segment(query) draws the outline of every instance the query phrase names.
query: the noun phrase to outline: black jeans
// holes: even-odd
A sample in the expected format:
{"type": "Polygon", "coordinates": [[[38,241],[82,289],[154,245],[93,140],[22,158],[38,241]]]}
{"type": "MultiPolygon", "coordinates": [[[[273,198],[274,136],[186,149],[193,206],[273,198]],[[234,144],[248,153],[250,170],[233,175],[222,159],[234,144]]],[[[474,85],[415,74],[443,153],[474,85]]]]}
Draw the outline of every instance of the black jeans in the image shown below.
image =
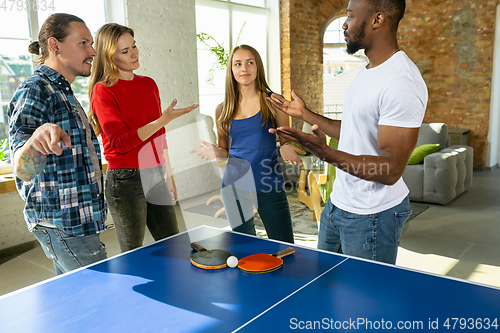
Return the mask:
{"type": "Polygon", "coordinates": [[[120,248],[122,252],[142,246],[145,233],[146,224],[155,241],[179,233],[179,230],[175,209],[165,181],[165,165],[149,169],[108,169],[106,174],[105,195],[111,215],[113,219],[120,248]]]}
{"type": "Polygon", "coordinates": [[[269,238],[287,242],[294,243],[292,223],[286,191],[284,189],[267,191],[260,191],[252,192],[236,189],[232,186],[226,186],[222,185],[221,194],[226,213],[232,230],[252,235],[256,235],[253,219],[254,213],[254,208],[258,211],[269,238]]]}

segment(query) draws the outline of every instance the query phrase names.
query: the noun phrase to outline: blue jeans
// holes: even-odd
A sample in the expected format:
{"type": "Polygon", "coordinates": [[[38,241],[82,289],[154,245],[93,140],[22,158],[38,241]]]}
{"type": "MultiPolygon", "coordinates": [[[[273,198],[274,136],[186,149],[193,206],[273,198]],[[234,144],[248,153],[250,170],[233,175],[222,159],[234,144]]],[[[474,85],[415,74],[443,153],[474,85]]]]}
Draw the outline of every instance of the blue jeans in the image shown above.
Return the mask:
{"type": "Polygon", "coordinates": [[[330,251],[372,260],[395,264],[396,260],[400,237],[405,223],[411,214],[409,207],[409,200],[407,196],[402,202],[394,207],[378,213],[365,215],[354,214],[340,209],[332,204],[331,200],[329,200],[321,215],[318,239],[318,249],[330,251]]]}
{"type": "Polygon", "coordinates": [[[104,244],[100,242],[99,234],[84,236],[72,236],[62,230],[57,228],[53,228],[37,225],[33,230],[34,235],[41,245],[44,252],[48,258],[53,260],[55,271],[57,275],[94,263],[107,258],[106,249],[104,244]]]}
{"type": "Polygon", "coordinates": [[[113,220],[120,249],[123,252],[142,246],[144,238],[146,225],[155,240],[159,240],[178,233],[179,229],[174,205],[165,181],[165,165],[156,168],[146,169],[108,169],[106,174],[105,191],[105,196],[113,220]]]}
{"type": "Polygon", "coordinates": [[[271,239],[294,243],[291,216],[286,191],[280,190],[250,192],[236,189],[231,186],[223,186],[221,192],[222,199],[229,222],[232,230],[252,235],[256,235],[253,219],[254,213],[254,208],[257,209],[266,230],[267,235],[271,239]]]}

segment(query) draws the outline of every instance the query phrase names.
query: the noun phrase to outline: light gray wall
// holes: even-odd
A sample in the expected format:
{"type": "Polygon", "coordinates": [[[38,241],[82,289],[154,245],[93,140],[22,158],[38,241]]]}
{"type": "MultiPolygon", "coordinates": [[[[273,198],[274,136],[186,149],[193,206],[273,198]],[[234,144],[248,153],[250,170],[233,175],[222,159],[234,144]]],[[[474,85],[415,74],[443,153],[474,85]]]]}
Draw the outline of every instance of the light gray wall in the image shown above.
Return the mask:
{"type": "MultiPolygon", "coordinates": [[[[195,8],[195,0],[150,0],[146,2],[141,0],[127,0],[125,6],[126,24],[135,30],[135,37],[139,49],[141,67],[136,73],[152,77],[156,82],[159,88],[163,108],[169,106],[173,99],[177,99],[178,103],[176,109],[199,103],[197,60],[197,50],[195,8]]],[[[194,149],[201,147],[200,140],[206,133],[199,134],[199,126],[195,124],[199,110],[197,109],[188,114],[177,119],[167,125],[167,135],[170,159],[180,200],[209,192],[220,187],[220,177],[216,176],[213,166],[190,153],[194,149]]]]}
{"type": "Polygon", "coordinates": [[[25,204],[17,192],[13,192],[0,194],[1,209],[0,216],[0,250],[1,250],[36,240],[32,233],[29,232],[22,212],[25,204]]]}

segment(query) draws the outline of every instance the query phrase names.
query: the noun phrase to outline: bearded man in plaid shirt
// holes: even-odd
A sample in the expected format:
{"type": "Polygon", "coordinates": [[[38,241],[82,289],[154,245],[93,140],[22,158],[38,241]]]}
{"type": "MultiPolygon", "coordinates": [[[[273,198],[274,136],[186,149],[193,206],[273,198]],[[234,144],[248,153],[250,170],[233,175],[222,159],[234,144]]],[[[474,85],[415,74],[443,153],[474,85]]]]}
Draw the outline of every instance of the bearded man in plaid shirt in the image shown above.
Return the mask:
{"type": "Polygon", "coordinates": [[[61,274],[106,258],[106,250],[99,238],[99,233],[104,230],[107,211],[103,193],[103,181],[99,142],[81,106],[75,97],[70,85],[77,76],[90,76],[92,59],[95,55],[92,36],[84,21],[73,15],[59,13],[49,16],[40,29],[39,40],[29,46],[30,52],[38,55],[34,74],[18,87],[9,105],[9,139],[17,188],[20,195],[26,202],[24,214],[29,230],[34,233],[48,258],[53,260],[56,274],[61,274]]]}

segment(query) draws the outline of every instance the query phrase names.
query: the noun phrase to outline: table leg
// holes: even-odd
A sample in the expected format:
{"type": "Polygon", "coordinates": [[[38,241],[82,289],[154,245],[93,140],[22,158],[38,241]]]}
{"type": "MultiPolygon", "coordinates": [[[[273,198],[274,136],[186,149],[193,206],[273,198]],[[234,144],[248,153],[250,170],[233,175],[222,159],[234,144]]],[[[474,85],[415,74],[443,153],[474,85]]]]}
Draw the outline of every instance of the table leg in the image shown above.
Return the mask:
{"type": "Polygon", "coordinates": [[[316,171],[311,171],[308,175],[309,193],[310,191],[311,205],[313,207],[309,207],[313,213],[313,221],[319,221],[323,208],[321,205],[321,195],[319,191],[319,183],[317,179],[316,180],[316,175],[318,175],[322,172],[316,171]]]}
{"type": "Polygon", "coordinates": [[[315,179],[317,174],[319,176],[322,172],[318,171],[313,171],[301,170],[300,177],[297,189],[297,199],[301,202],[307,205],[307,206],[313,213],[313,221],[319,221],[323,208],[321,205],[321,196],[319,190],[319,179],[315,179]],[[305,189],[305,182],[307,176],[309,191],[308,195],[305,189]]]}
{"type": "Polygon", "coordinates": [[[297,189],[297,197],[300,203],[301,202],[307,204],[308,199],[308,195],[305,189],[307,171],[302,169],[301,168],[299,181],[297,189]]]}

